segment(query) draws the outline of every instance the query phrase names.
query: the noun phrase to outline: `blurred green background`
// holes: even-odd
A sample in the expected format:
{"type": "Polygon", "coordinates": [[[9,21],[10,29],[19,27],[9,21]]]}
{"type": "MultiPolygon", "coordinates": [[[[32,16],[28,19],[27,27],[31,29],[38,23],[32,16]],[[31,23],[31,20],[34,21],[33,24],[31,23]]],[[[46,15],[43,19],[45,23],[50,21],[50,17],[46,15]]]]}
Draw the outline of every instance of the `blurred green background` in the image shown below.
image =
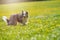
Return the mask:
{"type": "MultiPolygon", "coordinates": [[[[60,1],[59,0],[57,1],[58,0],[54,1],[35,1],[33,2],[34,1],[30,2],[18,2],[18,1],[13,3],[13,0],[11,3],[11,0],[7,2],[2,2],[4,1],[0,0],[0,40],[60,40],[60,1]],[[12,25],[8,26],[7,26],[5,22],[2,20],[2,16],[7,16],[9,19],[10,15],[18,13],[19,13],[23,10],[28,11],[29,15],[29,20],[28,21],[29,23],[28,24],[24,26],[18,23],[16,26],[10,26],[12,25]]],[[[5,1],[6,1],[7,0],[5,0],[5,1]]]]}
{"type": "Polygon", "coordinates": [[[31,2],[34,1],[32,2],[37,1],[60,1],[60,0],[0,0],[0,4],[10,3],[14,3],[23,2],[31,2]]]}

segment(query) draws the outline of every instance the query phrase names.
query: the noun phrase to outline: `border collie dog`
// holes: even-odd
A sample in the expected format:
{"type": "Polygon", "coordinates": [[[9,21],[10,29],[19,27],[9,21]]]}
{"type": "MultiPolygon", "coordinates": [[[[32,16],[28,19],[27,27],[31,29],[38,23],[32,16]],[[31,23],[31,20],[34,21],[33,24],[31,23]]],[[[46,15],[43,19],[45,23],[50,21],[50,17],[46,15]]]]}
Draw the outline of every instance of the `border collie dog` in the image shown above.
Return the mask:
{"type": "Polygon", "coordinates": [[[17,22],[22,23],[20,24],[26,25],[27,23],[28,16],[28,12],[26,11],[22,11],[21,15],[19,12],[19,14],[15,14],[11,15],[9,19],[5,16],[2,17],[2,18],[7,24],[8,25],[17,25],[17,22]]]}

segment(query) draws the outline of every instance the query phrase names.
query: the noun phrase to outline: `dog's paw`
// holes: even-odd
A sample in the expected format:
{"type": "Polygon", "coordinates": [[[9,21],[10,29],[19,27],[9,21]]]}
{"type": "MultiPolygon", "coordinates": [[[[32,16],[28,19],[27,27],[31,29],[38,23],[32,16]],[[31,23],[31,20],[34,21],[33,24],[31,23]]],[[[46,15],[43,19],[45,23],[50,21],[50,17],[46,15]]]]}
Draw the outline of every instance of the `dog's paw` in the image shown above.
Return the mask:
{"type": "Polygon", "coordinates": [[[24,23],[27,25],[29,22],[24,23]]]}

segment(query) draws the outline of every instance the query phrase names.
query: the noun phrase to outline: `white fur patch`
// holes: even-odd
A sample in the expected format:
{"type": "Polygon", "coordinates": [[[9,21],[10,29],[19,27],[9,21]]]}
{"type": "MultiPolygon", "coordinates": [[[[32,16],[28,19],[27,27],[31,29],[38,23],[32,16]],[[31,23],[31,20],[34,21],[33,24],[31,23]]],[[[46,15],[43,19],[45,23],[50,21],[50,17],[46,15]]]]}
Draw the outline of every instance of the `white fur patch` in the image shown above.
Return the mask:
{"type": "Polygon", "coordinates": [[[7,18],[8,17],[4,16],[2,17],[3,21],[7,23],[7,18]]]}
{"type": "Polygon", "coordinates": [[[26,16],[26,11],[24,11],[23,14],[23,16],[26,16]]]}
{"type": "Polygon", "coordinates": [[[27,25],[29,23],[28,20],[25,24],[27,25]]]}

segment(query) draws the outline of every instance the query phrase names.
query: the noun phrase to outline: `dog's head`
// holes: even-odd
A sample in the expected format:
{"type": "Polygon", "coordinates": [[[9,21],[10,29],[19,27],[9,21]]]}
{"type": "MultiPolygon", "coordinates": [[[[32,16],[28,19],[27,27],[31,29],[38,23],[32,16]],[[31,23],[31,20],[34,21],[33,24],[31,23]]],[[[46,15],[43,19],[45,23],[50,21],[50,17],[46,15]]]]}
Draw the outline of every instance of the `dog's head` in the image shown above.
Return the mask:
{"type": "Polygon", "coordinates": [[[28,12],[26,11],[22,11],[22,23],[25,25],[27,22],[28,16],[28,12]]]}
{"type": "Polygon", "coordinates": [[[24,17],[28,17],[28,12],[26,11],[22,11],[22,16],[24,17]]]}

